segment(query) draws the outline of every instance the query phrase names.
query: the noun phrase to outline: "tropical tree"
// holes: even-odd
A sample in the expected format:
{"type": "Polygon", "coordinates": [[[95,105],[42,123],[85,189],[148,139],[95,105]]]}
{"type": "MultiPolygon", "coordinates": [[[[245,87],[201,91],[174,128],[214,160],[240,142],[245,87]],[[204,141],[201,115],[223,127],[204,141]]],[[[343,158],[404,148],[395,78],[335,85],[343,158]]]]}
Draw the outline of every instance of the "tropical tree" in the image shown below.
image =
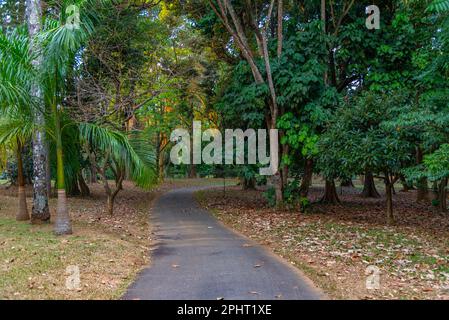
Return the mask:
{"type": "Polygon", "coordinates": [[[29,216],[27,208],[22,156],[22,149],[24,144],[31,139],[33,131],[33,118],[31,112],[31,100],[29,95],[30,81],[33,75],[31,64],[31,59],[29,53],[29,45],[28,36],[24,33],[24,29],[17,29],[6,34],[6,31],[0,30],[0,144],[7,146],[14,151],[17,158],[18,182],[18,208],[16,216],[16,220],[29,220],[29,216]]]}

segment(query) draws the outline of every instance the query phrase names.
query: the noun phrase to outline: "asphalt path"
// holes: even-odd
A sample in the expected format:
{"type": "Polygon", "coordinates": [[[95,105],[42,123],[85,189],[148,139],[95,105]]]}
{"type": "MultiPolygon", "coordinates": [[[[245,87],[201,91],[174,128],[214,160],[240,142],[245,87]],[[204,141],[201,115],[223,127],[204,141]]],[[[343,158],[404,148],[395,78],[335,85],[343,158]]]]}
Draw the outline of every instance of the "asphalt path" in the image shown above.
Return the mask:
{"type": "Polygon", "coordinates": [[[192,195],[197,188],[185,188],[170,191],[158,199],[152,211],[151,222],[154,228],[156,244],[152,252],[151,265],[143,270],[125,294],[123,299],[160,300],[211,300],[222,299],[226,300],[257,299],[274,300],[278,299],[299,300],[312,300],[324,298],[323,294],[313,286],[312,282],[287,262],[256,243],[222,225],[208,212],[200,208],[192,195]]]}

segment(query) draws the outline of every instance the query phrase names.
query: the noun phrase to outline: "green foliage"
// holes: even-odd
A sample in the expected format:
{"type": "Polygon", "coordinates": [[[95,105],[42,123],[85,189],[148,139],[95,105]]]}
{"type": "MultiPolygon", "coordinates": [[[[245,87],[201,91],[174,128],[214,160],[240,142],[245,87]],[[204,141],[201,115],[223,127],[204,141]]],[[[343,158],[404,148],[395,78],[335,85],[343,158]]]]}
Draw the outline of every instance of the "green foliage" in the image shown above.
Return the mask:
{"type": "Polygon", "coordinates": [[[351,104],[339,109],[326,131],[320,139],[318,147],[320,151],[318,164],[324,175],[329,178],[339,178],[346,179],[356,174],[363,174],[367,171],[383,174],[397,173],[408,164],[411,159],[412,146],[405,140],[401,139],[401,136],[397,130],[384,126],[384,122],[397,117],[401,111],[400,95],[389,96],[374,94],[365,94],[351,104]]]}
{"type": "Polygon", "coordinates": [[[275,188],[273,187],[269,187],[263,194],[263,195],[267,202],[270,207],[275,207],[276,205],[276,201],[275,188]]]}
{"type": "Polygon", "coordinates": [[[444,12],[449,11],[449,1],[447,0],[434,0],[430,5],[428,8],[429,11],[442,12],[444,12]]]}

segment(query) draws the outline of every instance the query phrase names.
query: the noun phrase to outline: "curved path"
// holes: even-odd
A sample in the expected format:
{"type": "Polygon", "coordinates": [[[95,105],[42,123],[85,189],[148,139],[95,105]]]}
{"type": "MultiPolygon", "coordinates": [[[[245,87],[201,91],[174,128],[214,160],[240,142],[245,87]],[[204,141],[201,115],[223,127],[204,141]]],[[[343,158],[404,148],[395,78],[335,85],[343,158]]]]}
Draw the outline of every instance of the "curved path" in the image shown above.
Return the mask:
{"type": "Polygon", "coordinates": [[[319,299],[325,297],[314,287],[312,283],[289,264],[257,244],[225,227],[206,211],[198,207],[192,193],[199,188],[175,189],[164,195],[156,202],[152,215],[152,223],[155,228],[157,246],[152,255],[152,264],[144,269],[125,294],[124,299],[166,300],[179,300],[254,299],[319,299]]]}

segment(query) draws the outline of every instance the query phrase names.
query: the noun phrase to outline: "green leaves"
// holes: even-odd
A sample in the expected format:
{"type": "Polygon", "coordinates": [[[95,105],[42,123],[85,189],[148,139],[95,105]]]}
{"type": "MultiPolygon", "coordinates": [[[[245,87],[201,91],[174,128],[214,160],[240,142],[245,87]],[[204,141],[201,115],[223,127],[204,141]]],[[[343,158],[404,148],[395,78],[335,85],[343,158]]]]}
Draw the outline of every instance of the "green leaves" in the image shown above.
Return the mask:
{"type": "Polygon", "coordinates": [[[441,13],[444,12],[449,11],[449,0],[434,0],[429,6],[427,9],[429,11],[437,12],[441,13]]]}

